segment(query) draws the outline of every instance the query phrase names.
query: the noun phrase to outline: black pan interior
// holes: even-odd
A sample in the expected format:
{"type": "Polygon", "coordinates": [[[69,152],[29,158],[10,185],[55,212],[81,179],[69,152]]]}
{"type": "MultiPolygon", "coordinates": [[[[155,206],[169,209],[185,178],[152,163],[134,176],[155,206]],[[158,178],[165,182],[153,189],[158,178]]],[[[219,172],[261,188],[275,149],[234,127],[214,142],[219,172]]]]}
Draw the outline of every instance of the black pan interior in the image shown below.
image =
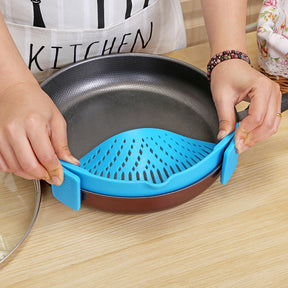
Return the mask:
{"type": "Polygon", "coordinates": [[[62,113],[67,121],[69,146],[73,154],[79,158],[105,140],[114,135],[124,131],[136,128],[148,127],[165,129],[191,138],[217,143],[218,121],[217,113],[211,95],[208,81],[203,72],[192,66],[167,57],[134,53],[132,54],[117,54],[89,59],[72,65],[59,71],[42,83],[42,89],[50,96],[62,113]]]}

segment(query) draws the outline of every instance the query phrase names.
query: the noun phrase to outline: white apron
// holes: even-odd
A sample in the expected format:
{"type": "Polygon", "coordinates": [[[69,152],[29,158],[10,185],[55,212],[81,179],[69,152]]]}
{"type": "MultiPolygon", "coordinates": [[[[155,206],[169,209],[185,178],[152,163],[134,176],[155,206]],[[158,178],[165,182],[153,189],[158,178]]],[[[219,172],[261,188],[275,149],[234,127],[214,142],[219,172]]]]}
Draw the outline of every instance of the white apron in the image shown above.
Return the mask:
{"type": "Polygon", "coordinates": [[[37,79],[41,81],[65,65],[95,56],[114,53],[137,52],[160,54],[186,47],[186,38],[183,17],[179,0],[41,0],[0,0],[0,8],[10,32],[23,58],[37,79]]]}
{"type": "Polygon", "coordinates": [[[258,60],[260,67],[264,69],[268,74],[288,78],[288,0],[265,0],[264,2],[258,18],[257,40],[258,46],[258,60]]]}

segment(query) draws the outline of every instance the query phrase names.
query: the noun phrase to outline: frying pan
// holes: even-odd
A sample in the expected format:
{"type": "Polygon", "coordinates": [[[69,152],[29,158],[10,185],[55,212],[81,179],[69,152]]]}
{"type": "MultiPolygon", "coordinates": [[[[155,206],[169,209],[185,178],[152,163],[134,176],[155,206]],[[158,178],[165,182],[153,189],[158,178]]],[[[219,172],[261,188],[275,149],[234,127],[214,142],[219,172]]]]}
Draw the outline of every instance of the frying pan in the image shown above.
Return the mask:
{"type": "MultiPolygon", "coordinates": [[[[133,53],[129,54],[116,54],[93,58],[79,62],[60,70],[41,84],[42,89],[50,96],[63,115],[66,120],[68,129],[68,141],[71,153],[80,158],[104,141],[113,136],[131,129],[144,128],[156,128],[166,130],[194,139],[217,144],[218,124],[218,115],[210,91],[210,87],[204,72],[192,66],[177,60],[162,56],[133,53]]],[[[205,177],[192,184],[172,192],[152,196],[150,195],[138,197],[119,197],[82,189],[81,194],[82,203],[101,209],[116,212],[149,212],[169,208],[187,201],[204,191],[217,179],[222,167],[222,160],[213,165],[205,177]]]]}

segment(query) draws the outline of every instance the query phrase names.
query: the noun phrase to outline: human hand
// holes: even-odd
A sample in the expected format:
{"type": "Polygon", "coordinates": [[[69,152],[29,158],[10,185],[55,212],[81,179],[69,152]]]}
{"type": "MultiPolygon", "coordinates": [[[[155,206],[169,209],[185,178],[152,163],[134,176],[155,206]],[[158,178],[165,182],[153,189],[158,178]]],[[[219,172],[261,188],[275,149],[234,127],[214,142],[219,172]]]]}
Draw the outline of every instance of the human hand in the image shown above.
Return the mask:
{"type": "Polygon", "coordinates": [[[51,99],[40,87],[36,80],[24,83],[19,83],[0,92],[0,171],[10,172],[27,179],[42,179],[51,184],[61,185],[63,179],[63,170],[59,160],[60,159],[79,165],[79,161],[71,155],[67,144],[66,123],[63,117],[51,99]]]}
{"type": "Polygon", "coordinates": [[[238,152],[241,153],[245,151],[250,147],[259,142],[264,140],[277,132],[278,127],[280,123],[280,117],[275,115],[281,112],[281,100],[282,96],[279,85],[251,67],[249,64],[244,61],[236,59],[222,62],[213,69],[211,77],[211,89],[219,120],[219,131],[218,138],[221,139],[234,130],[235,126],[235,105],[244,100],[250,102],[248,116],[240,123],[235,135],[235,145],[238,152]]]}

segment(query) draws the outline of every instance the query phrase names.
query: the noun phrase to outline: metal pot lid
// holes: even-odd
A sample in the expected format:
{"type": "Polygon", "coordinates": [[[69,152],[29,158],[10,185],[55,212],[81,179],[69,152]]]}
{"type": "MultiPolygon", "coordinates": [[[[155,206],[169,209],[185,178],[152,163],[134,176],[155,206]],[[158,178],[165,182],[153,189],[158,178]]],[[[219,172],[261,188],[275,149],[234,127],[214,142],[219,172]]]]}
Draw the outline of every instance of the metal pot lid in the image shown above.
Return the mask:
{"type": "Polygon", "coordinates": [[[0,208],[0,264],[11,255],[19,246],[30,232],[38,214],[41,198],[41,189],[39,181],[26,180],[9,173],[0,172],[0,193],[1,197],[0,208]]]}

